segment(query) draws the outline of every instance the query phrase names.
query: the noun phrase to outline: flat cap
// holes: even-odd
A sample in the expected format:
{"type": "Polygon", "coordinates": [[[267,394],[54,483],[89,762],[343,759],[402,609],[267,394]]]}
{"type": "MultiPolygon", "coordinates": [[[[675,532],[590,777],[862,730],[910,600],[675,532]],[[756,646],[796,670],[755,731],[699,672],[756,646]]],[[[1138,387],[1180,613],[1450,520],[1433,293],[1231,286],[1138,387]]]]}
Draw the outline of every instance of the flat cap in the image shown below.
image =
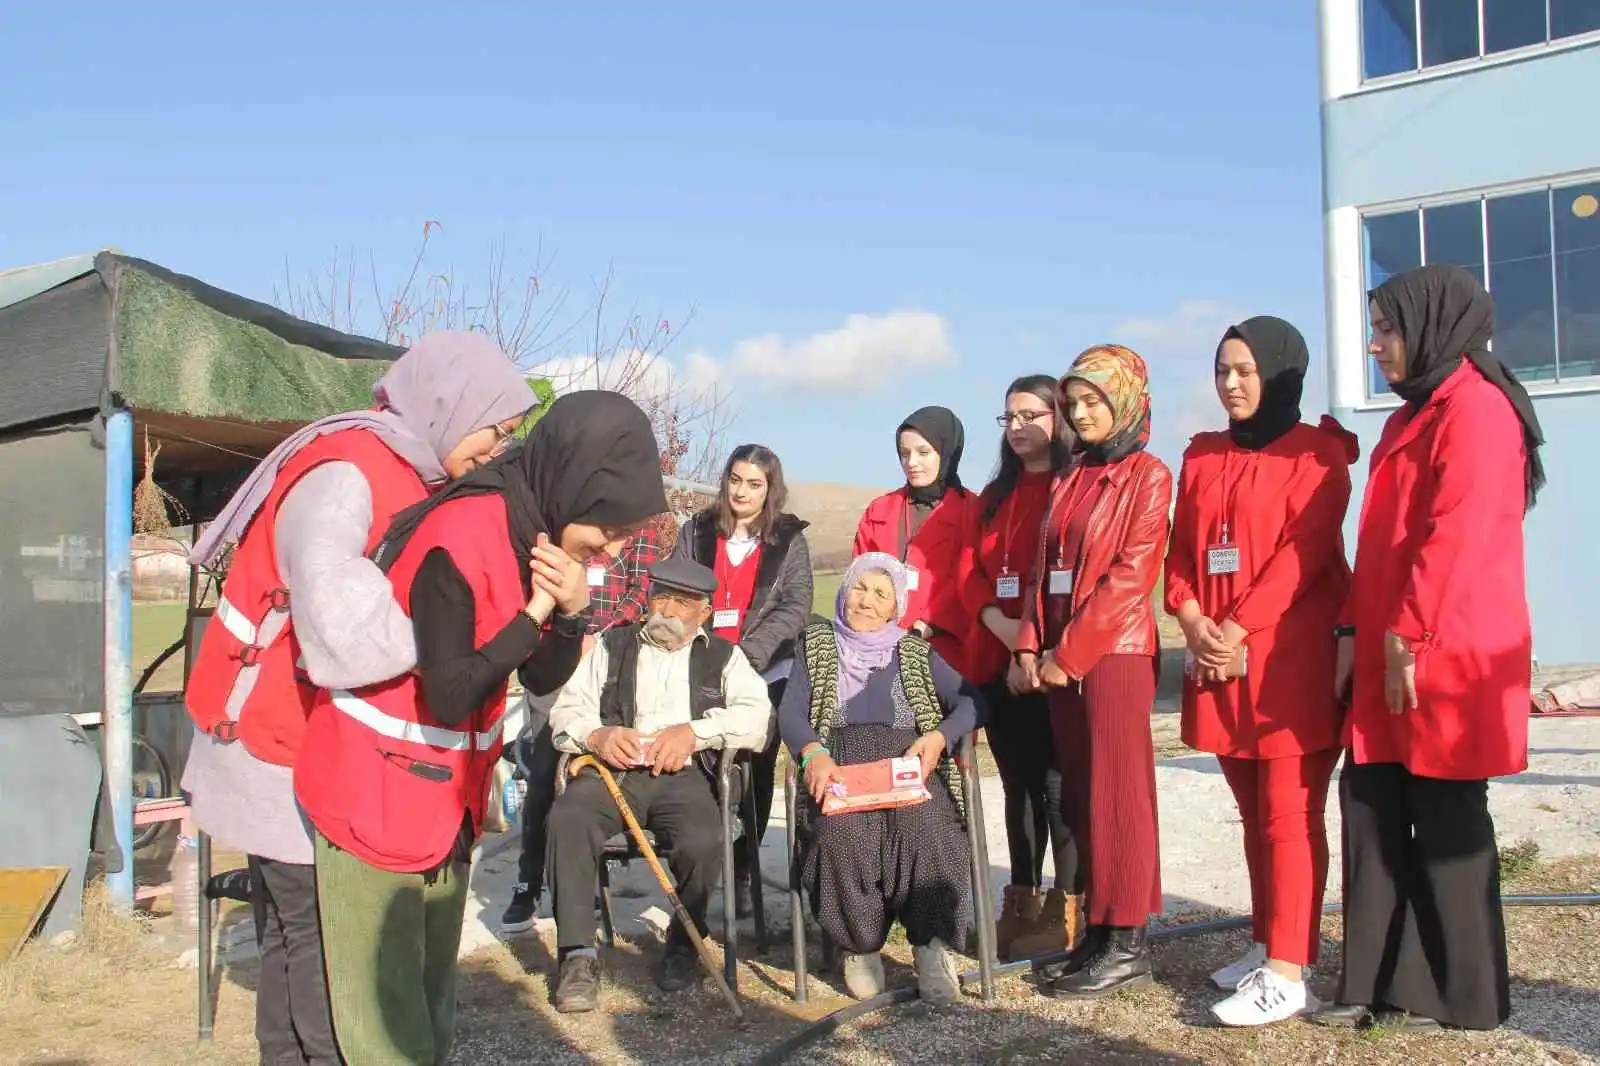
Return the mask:
{"type": "Polygon", "coordinates": [[[715,573],[709,568],[686,557],[673,555],[652,564],[648,571],[653,588],[660,587],[710,599],[716,591],[717,581],[715,573]]]}

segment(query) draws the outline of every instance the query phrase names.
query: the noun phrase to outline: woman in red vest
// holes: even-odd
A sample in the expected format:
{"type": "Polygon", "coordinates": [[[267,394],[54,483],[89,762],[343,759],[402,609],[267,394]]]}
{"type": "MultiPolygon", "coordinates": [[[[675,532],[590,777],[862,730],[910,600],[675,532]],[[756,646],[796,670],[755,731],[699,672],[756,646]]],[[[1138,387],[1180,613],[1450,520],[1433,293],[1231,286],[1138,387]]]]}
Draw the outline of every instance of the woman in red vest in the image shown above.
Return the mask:
{"type": "Polygon", "coordinates": [[[977,527],[962,566],[961,605],[974,624],[966,649],[967,677],[981,687],[987,712],[982,724],[1002,782],[1011,874],[996,929],[996,954],[1002,959],[1024,959],[1071,947],[1077,925],[1077,894],[1081,892],[1076,845],[1061,810],[1061,783],[1045,693],[1013,659],[1053,481],[1066,464],[1068,450],[1057,433],[1054,376],[1032,375],[1015,379],[1006,392],[1006,413],[996,419],[1003,431],[997,472],[979,496],[977,527]],[[1044,893],[1043,866],[1047,852],[1053,856],[1055,887],[1044,893]]]}
{"type": "MultiPolygon", "coordinates": [[[[788,497],[781,461],[773,451],[756,443],[736,447],[729,457],[716,501],[686,522],[679,531],[675,552],[714,570],[718,584],[711,623],[713,631],[740,646],[754,669],[766,679],[773,708],[780,704],[794,658],[795,648],[812,612],[814,582],[804,522],[785,510],[788,497]]],[[[772,804],[779,737],[774,729],[769,748],[752,758],[758,842],[764,835],[772,804]]],[[[736,913],[742,918],[753,913],[751,878],[759,872],[751,870],[747,851],[742,847],[737,850],[735,866],[736,913]]]]}
{"type": "Polygon", "coordinates": [[[1260,315],[1228,329],[1213,359],[1216,390],[1229,419],[1227,431],[1196,434],[1184,455],[1165,577],[1165,608],[1182,624],[1188,650],[1182,709],[1183,738],[1192,749],[1216,754],[1239,808],[1252,896],[1253,946],[1243,957],[1211,975],[1217,986],[1233,994],[1211,1009],[1225,1025],[1250,1026],[1279,1022],[1317,1008],[1303,981],[1303,968],[1316,962],[1329,855],[1324,817],[1328,786],[1337,757],[1342,716],[1332,690],[1336,651],[1333,630],[1350,585],[1341,532],[1351,489],[1348,468],[1358,454],[1357,440],[1327,416],[1317,428],[1300,422],[1300,399],[1310,356],[1300,332],[1282,319],[1260,315]]]}
{"type": "Polygon", "coordinates": [[[927,637],[942,657],[959,671],[964,671],[963,644],[971,629],[961,607],[958,574],[961,555],[971,538],[976,512],[976,497],[961,484],[958,470],[964,447],[964,429],[958,417],[947,408],[932,406],[916,410],[897,428],[896,445],[906,484],[872,501],[859,522],[853,546],[854,557],[874,551],[892,555],[905,565],[910,603],[899,624],[927,637]]]}
{"type": "Polygon", "coordinates": [[[1343,738],[1348,750],[1340,781],[1345,895],[1343,972],[1336,1003],[1315,1017],[1328,1025],[1362,1025],[1397,1017],[1406,1028],[1496,1029],[1509,1015],[1509,980],[1494,825],[1488,807],[1487,780],[1526,769],[1532,650],[1524,570],[1523,520],[1544,482],[1541,429],[1528,393],[1490,350],[1494,306],[1476,277],[1455,267],[1426,267],[1396,276],[1370,293],[1371,355],[1403,405],[1390,416],[1372,456],[1359,528],[1353,585],[1342,620],[1337,685],[1351,700],[1343,738]]]}
{"type": "Polygon", "coordinates": [[[491,773],[501,748],[507,681],[515,670],[535,695],[558,689],[576,668],[588,620],[587,560],[602,553],[614,555],[626,539],[667,508],[656,442],[647,416],[617,392],[573,393],[554,402],[520,447],[397,519],[375,554],[410,615],[417,647],[417,670],[385,685],[320,692],[295,771],[296,796],[316,831],[318,893],[335,1026],[341,1050],[349,1063],[445,1063],[453,1036],[455,971],[473,845],[481,830],[491,773]]]}
{"type": "Polygon", "coordinates": [[[1168,535],[1172,480],[1169,470],[1147,450],[1151,408],[1145,362],[1122,345],[1099,345],[1081,354],[1058,384],[1058,403],[1074,434],[1072,464],[1053,489],[1015,658],[1029,682],[1047,688],[1063,785],[1063,798],[1084,869],[1084,936],[1066,962],[1045,968],[1038,986],[1045,995],[1090,999],[1152,980],[1146,932],[1149,913],[1161,911],[1153,741],[1149,721],[1154,702],[1160,652],[1152,600],[1168,535]]]}
{"type": "Polygon", "coordinates": [[[442,332],[424,336],[389,368],[374,388],[375,408],[325,418],[291,435],[263,460],[194,547],[193,563],[213,567],[229,547],[234,548],[218,607],[205,631],[184,696],[196,726],[183,781],[197,824],[221,845],[245,853],[260,956],[256,1033],[263,1062],[321,1065],[339,1063],[324,978],[311,837],[294,802],[292,770],[316,686],[373,684],[407,673],[417,664],[411,623],[382,571],[365,557],[398,512],[424,499],[429,491],[491,459],[536,400],[521,373],[502,351],[482,334],[442,332]]]}

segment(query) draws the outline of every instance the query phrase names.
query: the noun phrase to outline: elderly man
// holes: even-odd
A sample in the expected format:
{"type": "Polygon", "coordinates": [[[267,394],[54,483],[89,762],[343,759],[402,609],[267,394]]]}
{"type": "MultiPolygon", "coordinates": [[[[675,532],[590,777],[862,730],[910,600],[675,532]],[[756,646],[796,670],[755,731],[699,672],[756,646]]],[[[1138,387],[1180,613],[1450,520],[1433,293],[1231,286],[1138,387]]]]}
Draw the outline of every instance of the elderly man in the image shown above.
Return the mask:
{"type": "MultiPolygon", "coordinates": [[[[641,824],[654,833],[667,857],[681,900],[703,934],[708,902],[717,878],[721,845],[720,817],[713,786],[716,749],[762,749],[773,724],[766,684],[736,646],[704,629],[711,617],[716,578],[710,568],[675,556],[652,565],[649,613],[643,623],[609,629],[562,690],[550,713],[550,728],[559,751],[593,754],[614,770],[621,791],[641,824]]],[[[548,816],[548,853],[552,867],[559,965],[555,1004],[561,1012],[589,1011],[598,1007],[600,969],[595,947],[594,891],[604,842],[626,826],[597,774],[584,774],[570,781],[548,816]]],[[[696,981],[697,959],[685,931],[674,922],[656,978],[662,991],[677,991],[696,981]]]]}

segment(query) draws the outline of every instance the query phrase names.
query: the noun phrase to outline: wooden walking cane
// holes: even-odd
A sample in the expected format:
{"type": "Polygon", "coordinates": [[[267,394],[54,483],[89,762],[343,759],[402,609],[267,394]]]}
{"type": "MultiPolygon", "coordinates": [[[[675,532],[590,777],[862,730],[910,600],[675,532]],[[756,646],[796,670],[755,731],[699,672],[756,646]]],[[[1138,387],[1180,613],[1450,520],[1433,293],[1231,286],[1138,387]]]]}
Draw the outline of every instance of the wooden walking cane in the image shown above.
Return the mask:
{"type": "Polygon", "coordinates": [[[658,856],[608,768],[591,754],[573,759],[568,768],[568,776],[574,778],[584,769],[591,768],[596,771],[614,802],[639,850],[651,868],[668,899],[678,920],[689,937],[702,963],[741,1025],[746,1024],[746,1019],[737,997],[723,976],[718,964],[676,891],[658,856]]]}

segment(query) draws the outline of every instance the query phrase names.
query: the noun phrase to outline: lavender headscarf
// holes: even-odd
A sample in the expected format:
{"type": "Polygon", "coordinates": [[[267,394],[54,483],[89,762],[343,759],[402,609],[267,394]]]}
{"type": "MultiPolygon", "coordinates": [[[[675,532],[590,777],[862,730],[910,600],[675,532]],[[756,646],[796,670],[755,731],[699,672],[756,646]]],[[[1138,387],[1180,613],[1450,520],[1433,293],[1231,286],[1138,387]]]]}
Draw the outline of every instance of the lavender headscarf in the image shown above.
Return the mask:
{"type": "Polygon", "coordinates": [[[238,540],[270,493],[280,469],[297,452],[319,436],[348,429],[372,429],[431,486],[447,480],[442,461],[468,434],[524,414],[538,401],[512,360],[491,340],[481,333],[442,331],[424,335],[394,363],[373,388],[377,410],[340,413],[314,422],[289,435],[256,467],[194,547],[188,560],[195,565],[212,565],[228,543],[238,540]]]}
{"type": "Polygon", "coordinates": [[[892,661],[895,649],[906,632],[897,623],[907,610],[908,592],[904,566],[892,555],[880,552],[869,552],[857,557],[845,572],[836,597],[836,612],[833,623],[838,651],[837,701],[840,706],[864,689],[872,672],[885,667],[892,661]],[[893,583],[896,596],[896,614],[881,628],[869,633],[858,632],[850,627],[845,620],[846,597],[863,573],[881,570],[893,583]]]}

